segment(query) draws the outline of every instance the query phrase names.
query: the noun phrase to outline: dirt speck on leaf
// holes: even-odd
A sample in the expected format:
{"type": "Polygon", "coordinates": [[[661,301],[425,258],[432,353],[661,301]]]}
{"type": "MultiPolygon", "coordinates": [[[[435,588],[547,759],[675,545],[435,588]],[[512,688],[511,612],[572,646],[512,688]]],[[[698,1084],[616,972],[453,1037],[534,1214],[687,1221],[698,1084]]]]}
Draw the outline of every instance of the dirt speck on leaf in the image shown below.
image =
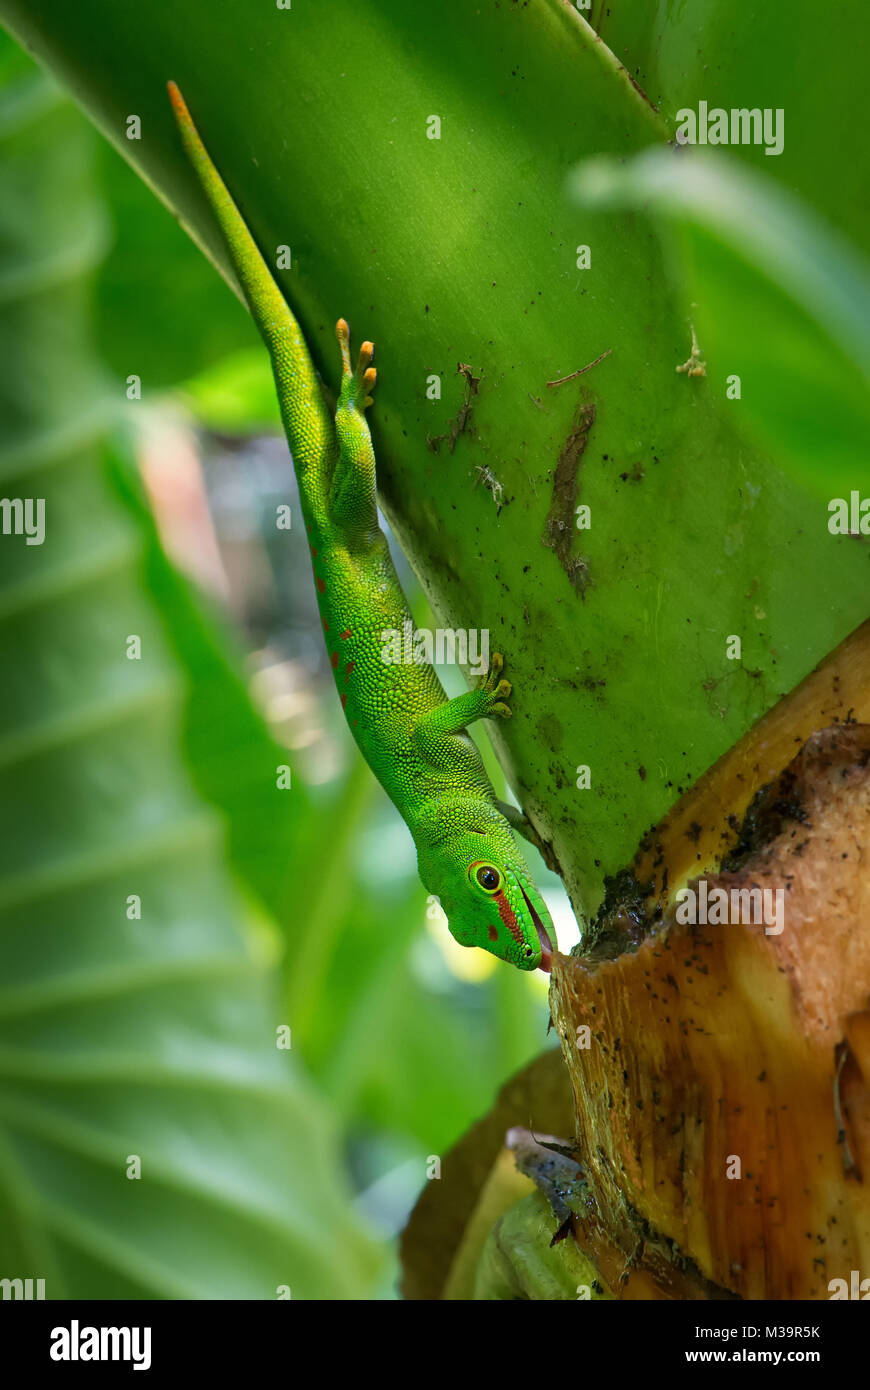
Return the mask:
{"type": "Polygon", "coordinates": [[[587,561],[582,555],[572,555],[573,539],[575,528],[575,510],[579,493],[578,476],[581,462],[595,418],[595,406],[590,403],[581,403],[576,408],[571,430],[559,456],[553,482],[552,503],[546,520],[542,543],[555,551],[560,564],[567,574],[572,585],[583,597],[591,581],[587,561]]]}

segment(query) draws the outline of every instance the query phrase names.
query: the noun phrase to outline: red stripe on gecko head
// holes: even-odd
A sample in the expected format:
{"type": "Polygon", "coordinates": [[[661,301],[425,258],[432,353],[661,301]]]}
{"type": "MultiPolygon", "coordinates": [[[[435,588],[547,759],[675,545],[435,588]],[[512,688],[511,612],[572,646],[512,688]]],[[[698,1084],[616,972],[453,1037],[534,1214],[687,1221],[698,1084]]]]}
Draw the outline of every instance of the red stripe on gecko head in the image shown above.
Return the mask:
{"type": "Polygon", "coordinates": [[[524,945],[523,935],[515,914],[504,893],[499,891],[494,897],[501,919],[510,934],[519,945],[524,945]]]}

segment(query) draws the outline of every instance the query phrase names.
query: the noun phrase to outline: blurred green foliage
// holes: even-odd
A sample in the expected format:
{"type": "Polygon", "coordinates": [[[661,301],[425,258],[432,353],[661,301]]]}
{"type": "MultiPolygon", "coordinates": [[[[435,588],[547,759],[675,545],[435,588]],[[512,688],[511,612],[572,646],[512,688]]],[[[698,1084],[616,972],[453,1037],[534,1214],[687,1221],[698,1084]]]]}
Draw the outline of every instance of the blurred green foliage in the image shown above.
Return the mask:
{"type": "Polygon", "coordinates": [[[220,282],[213,269],[154,193],[129,167],[110,144],[100,141],[95,150],[100,181],[109,196],[114,239],[96,277],[95,330],[104,363],[121,377],[134,369],[148,392],[178,384],[202,368],[218,366],[229,356],[252,349],[262,358],[261,342],[244,307],[220,282]]]}
{"type": "Polygon", "coordinates": [[[782,192],[766,172],[748,171],[724,154],[654,151],[624,165],[592,160],[578,169],[571,182],[577,201],[584,206],[643,209],[662,215],[665,240],[698,324],[709,374],[720,383],[731,374],[738,376],[742,412],[765,446],[824,500],[844,496],[870,477],[866,460],[870,437],[870,268],[849,244],[795,198],[782,192]]]}
{"type": "MultiPolygon", "coordinates": [[[[300,1297],[355,1298],[376,1289],[384,1260],[351,1206],[332,1117],[296,1056],[275,1045],[285,1017],[270,964],[276,945],[244,906],[228,872],[224,822],[195,790],[197,781],[216,806],[229,790],[220,755],[234,746],[257,766],[269,741],[211,636],[181,609],[174,615],[185,641],[167,642],[147,532],[121,500],[110,428],[124,382],[105,380],[92,351],[92,277],[104,216],[93,175],[93,138],[79,115],[4,40],[0,49],[0,337],[2,352],[0,475],[6,497],[40,499],[46,522],[42,544],[8,533],[0,552],[0,934],[0,1267],[3,1277],[44,1278],[47,1296],[275,1298],[283,1285],[300,1297]]],[[[262,805],[263,786],[244,762],[234,768],[227,817],[234,860],[252,859],[244,838],[262,805]]]]}
{"type": "MultiPolygon", "coordinates": [[[[746,167],[760,167],[767,178],[794,194],[870,258],[870,163],[863,157],[864,103],[868,15],[865,0],[847,0],[821,9],[816,0],[790,0],[786,8],[763,0],[743,0],[738,9],[731,0],[669,0],[653,7],[644,0],[592,0],[590,22],[657,108],[670,138],[674,133],[678,111],[706,101],[709,107],[781,109],[784,113],[785,144],[781,155],[759,159],[758,146],[734,145],[726,152],[746,167]]],[[[751,327],[764,321],[760,314],[751,327]]]]}

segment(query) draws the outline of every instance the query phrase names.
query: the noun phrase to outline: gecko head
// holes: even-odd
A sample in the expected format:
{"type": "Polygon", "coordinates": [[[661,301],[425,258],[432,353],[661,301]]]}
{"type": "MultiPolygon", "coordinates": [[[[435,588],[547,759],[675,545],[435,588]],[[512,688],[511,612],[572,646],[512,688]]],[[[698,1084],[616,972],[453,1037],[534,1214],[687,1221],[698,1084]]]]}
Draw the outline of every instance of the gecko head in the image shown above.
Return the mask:
{"type": "Polygon", "coordinates": [[[524,970],[551,970],[552,946],[552,920],[506,821],[494,808],[473,803],[473,814],[466,802],[464,816],[456,805],[440,809],[437,818],[428,818],[428,826],[415,828],[420,876],[428,891],[438,897],[452,935],[463,946],[480,948],[524,970]]]}

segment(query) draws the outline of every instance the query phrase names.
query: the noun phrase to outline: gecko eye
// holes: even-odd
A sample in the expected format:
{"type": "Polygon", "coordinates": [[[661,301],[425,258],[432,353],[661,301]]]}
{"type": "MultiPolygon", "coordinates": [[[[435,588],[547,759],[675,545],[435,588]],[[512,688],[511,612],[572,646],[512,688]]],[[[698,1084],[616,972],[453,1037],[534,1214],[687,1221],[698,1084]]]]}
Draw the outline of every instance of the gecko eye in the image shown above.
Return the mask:
{"type": "Polygon", "coordinates": [[[530,957],[534,954],[534,950],[532,946],[526,945],[524,948],[524,953],[526,957],[530,957]]]}
{"type": "Polygon", "coordinates": [[[476,870],[474,874],[477,884],[488,893],[496,893],[501,885],[501,874],[492,866],[485,863],[472,867],[476,870]]]}

